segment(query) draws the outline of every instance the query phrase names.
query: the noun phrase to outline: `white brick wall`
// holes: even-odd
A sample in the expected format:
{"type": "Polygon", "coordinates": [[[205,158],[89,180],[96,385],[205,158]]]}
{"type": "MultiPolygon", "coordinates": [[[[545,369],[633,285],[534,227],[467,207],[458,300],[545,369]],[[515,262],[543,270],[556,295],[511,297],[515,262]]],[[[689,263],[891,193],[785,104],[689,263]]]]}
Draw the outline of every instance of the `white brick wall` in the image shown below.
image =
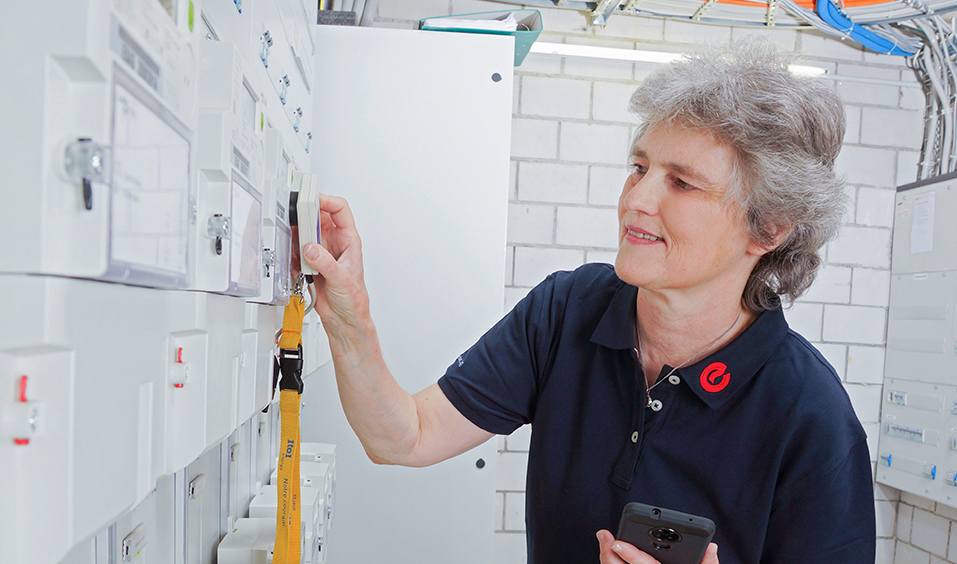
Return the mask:
{"type": "MultiPolygon", "coordinates": [[[[530,55],[516,71],[513,125],[505,307],[510,308],[550,271],[575,267],[586,261],[614,262],[617,245],[616,204],[627,173],[627,153],[637,121],[626,109],[635,84],[655,69],[654,65],[530,55]]],[[[895,186],[915,180],[925,100],[919,89],[846,80],[833,83],[847,104],[847,132],[836,170],[846,178],[852,203],[841,236],[826,248],[824,263],[814,287],[785,313],[790,325],[816,345],[838,372],[864,425],[872,454],[877,444],[884,359],[884,343],[895,186]]],[[[541,9],[546,30],[538,41],[680,52],[698,43],[733,41],[749,34],[762,34],[780,46],[801,51],[807,63],[825,67],[835,76],[914,82],[913,74],[899,59],[867,52],[854,41],[843,41],[811,31],[739,29],[671,20],[614,16],[605,28],[589,28],[585,15],[571,10],[541,9]]],[[[878,564],[957,562],[957,511],[880,485],[874,489],[878,523],[878,564]]],[[[495,549],[495,564],[525,563],[524,493],[529,433],[527,426],[500,441],[495,549]]],[[[508,9],[476,0],[419,0],[379,4],[383,25],[412,27],[421,16],[508,9]]]]}

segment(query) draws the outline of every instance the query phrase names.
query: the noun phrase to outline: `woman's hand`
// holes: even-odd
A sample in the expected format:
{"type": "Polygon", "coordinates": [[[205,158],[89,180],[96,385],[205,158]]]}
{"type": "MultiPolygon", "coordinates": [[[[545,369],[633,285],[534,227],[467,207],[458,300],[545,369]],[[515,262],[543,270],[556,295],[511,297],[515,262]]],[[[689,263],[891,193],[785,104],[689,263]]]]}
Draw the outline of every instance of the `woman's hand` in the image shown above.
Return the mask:
{"type": "MultiPolygon", "coordinates": [[[[600,564],[661,564],[657,560],[628,543],[616,540],[614,536],[607,530],[601,530],[597,534],[600,546],[600,564]]],[[[718,546],[714,543],[710,543],[701,564],[719,564],[717,553],[718,546]]]]}
{"type": "MultiPolygon", "coordinates": [[[[346,200],[338,197],[319,195],[322,245],[306,245],[303,259],[320,273],[314,280],[317,293],[316,310],[326,328],[333,331],[346,327],[356,327],[368,312],[368,295],[364,282],[361,243],[351,211],[346,200]]],[[[312,226],[303,226],[306,230],[312,226]]]]}

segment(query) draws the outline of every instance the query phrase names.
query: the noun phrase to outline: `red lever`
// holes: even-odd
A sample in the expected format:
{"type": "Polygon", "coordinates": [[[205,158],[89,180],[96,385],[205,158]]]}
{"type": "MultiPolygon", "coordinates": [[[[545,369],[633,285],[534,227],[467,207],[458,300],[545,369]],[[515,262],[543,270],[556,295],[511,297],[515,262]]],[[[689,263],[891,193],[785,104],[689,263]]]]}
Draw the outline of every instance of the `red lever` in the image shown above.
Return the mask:
{"type": "MultiPolygon", "coordinates": [[[[26,397],[26,389],[28,377],[27,375],[23,375],[20,377],[19,388],[19,400],[21,403],[25,403],[28,401],[26,397]]],[[[27,438],[14,438],[14,444],[21,446],[28,445],[31,439],[27,438]]]]}
{"type": "Polygon", "coordinates": [[[176,362],[179,363],[183,363],[182,358],[183,349],[184,348],[180,347],[177,349],[176,358],[176,362]]]}

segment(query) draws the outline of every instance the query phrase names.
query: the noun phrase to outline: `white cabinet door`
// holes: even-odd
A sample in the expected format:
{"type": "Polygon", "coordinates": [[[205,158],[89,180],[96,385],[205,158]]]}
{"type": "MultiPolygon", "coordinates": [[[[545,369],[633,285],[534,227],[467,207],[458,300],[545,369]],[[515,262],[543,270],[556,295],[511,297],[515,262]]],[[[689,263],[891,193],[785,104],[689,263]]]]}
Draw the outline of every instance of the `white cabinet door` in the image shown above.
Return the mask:
{"type": "MultiPolygon", "coordinates": [[[[312,171],[320,175],[321,191],[349,199],[363,243],[367,285],[385,359],[403,387],[413,393],[435,382],[454,360],[502,316],[509,165],[513,50],[511,37],[384,29],[319,27],[317,33],[312,171]]],[[[339,443],[335,518],[327,537],[328,561],[336,564],[399,563],[491,563],[494,520],[496,440],[431,468],[415,469],[375,466],[368,460],[342,414],[330,363],[305,381],[302,440],[339,443]]]]}

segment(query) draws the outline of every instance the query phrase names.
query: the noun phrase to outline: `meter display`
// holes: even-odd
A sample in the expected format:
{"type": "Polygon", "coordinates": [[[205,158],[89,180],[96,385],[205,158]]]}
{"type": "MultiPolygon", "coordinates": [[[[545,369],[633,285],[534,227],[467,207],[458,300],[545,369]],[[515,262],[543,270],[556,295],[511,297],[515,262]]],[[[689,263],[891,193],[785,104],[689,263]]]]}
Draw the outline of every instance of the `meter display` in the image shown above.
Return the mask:
{"type": "Polygon", "coordinates": [[[105,278],[163,287],[183,287],[188,281],[189,212],[190,206],[190,145],[187,129],[123,73],[117,69],[113,95],[113,158],[110,224],[110,265],[105,278]]]}
{"type": "Polygon", "coordinates": [[[262,224],[262,204],[257,193],[244,181],[235,174],[232,180],[232,204],[230,245],[231,249],[230,276],[230,292],[242,295],[258,295],[260,277],[262,246],[261,228],[262,224]]]}

